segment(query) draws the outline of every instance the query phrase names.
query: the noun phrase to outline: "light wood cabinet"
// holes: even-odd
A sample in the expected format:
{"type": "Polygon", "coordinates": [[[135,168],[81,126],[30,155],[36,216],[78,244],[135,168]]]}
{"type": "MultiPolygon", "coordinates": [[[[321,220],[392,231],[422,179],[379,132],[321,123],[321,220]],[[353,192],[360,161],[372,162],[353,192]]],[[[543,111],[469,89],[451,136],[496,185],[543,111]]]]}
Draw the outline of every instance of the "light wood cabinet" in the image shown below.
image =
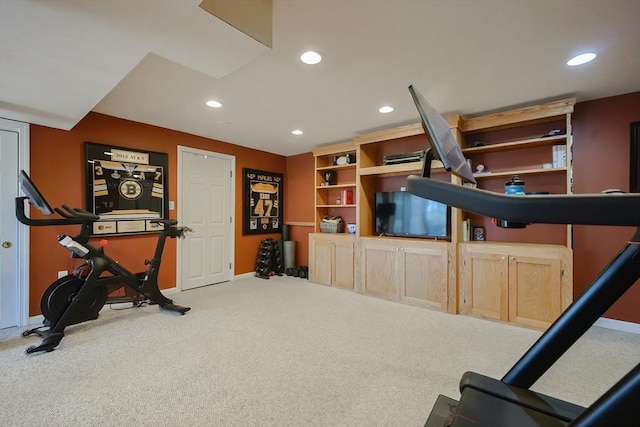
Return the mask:
{"type": "Polygon", "coordinates": [[[398,243],[393,239],[367,238],[360,238],[360,291],[365,294],[395,300],[399,300],[398,263],[398,254],[399,248],[398,243]]]}
{"type": "Polygon", "coordinates": [[[546,329],[572,301],[572,258],[570,249],[557,245],[470,243],[460,244],[460,259],[459,278],[460,286],[460,313],[479,317],[509,322],[539,329],[546,329]]]}
{"type": "Polygon", "coordinates": [[[316,233],[309,235],[309,280],[316,283],[353,290],[354,288],[354,268],[355,260],[354,255],[355,239],[353,236],[328,233],[316,233]]]}
{"type": "Polygon", "coordinates": [[[360,238],[361,289],[362,293],[393,300],[399,300],[408,303],[436,308],[445,311],[447,310],[449,286],[450,282],[449,255],[449,244],[444,242],[426,242],[413,240],[370,238],[360,238]]]}
{"type": "Polygon", "coordinates": [[[400,251],[400,300],[411,303],[439,309],[443,311],[447,311],[449,283],[455,285],[455,280],[449,281],[449,264],[448,249],[450,244],[446,243],[422,242],[407,242],[400,251]]]}

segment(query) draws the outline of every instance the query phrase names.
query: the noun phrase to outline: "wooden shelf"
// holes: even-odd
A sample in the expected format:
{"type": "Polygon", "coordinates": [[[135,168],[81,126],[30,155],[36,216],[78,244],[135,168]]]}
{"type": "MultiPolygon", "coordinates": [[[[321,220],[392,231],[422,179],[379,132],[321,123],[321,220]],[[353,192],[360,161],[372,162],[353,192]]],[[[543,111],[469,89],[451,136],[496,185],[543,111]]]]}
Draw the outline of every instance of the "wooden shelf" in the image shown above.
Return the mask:
{"type": "Polygon", "coordinates": [[[312,151],[314,157],[329,156],[333,157],[342,155],[347,154],[355,154],[355,147],[352,141],[347,142],[318,147],[312,151]]]}
{"type": "Polygon", "coordinates": [[[316,186],[316,189],[325,189],[340,188],[344,188],[355,187],[356,185],[355,181],[354,183],[349,183],[339,184],[320,186],[316,186]]]}
{"type": "MultiPolygon", "coordinates": [[[[372,175],[385,176],[404,175],[418,172],[422,172],[424,162],[420,161],[421,162],[400,163],[402,164],[386,165],[369,167],[359,168],[359,174],[361,176],[372,175]]],[[[439,161],[432,161],[432,172],[440,172],[444,171],[443,164],[439,161]]]]}
{"type": "Polygon", "coordinates": [[[553,173],[564,173],[567,171],[567,167],[558,167],[556,168],[552,168],[544,169],[542,168],[524,169],[501,171],[492,172],[484,173],[474,173],[474,176],[477,180],[482,179],[489,179],[499,177],[505,177],[515,175],[531,175],[553,173]]]}
{"type": "Polygon", "coordinates": [[[544,146],[551,146],[562,141],[566,141],[567,135],[558,135],[560,136],[547,137],[530,139],[503,143],[491,144],[483,146],[467,148],[462,149],[463,153],[470,155],[473,154],[497,152],[544,146]]]}
{"type": "Polygon", "coordinates": [[[317,208],[349,208],[356,207],[356,205],[354,204],[323,204],[321,205],[316,205],[317,208]]]}
{"type": "Polygon", "coordinates": [[[335,170],[346,169],[355,168],[357,164],[353,163],[352,164],[340,165],[336,165],[321,167],[317,167],[316,169],[317,171],[328,170],[335,170]]]}
{"type": "Polygon", "coordinates": [[[474,133],[523,126],[530,124],[550,121],[560,116],[573,113],[576,97],[567,99],[511,110],[463,120],[459,130],[464,133],[474,133]]]}

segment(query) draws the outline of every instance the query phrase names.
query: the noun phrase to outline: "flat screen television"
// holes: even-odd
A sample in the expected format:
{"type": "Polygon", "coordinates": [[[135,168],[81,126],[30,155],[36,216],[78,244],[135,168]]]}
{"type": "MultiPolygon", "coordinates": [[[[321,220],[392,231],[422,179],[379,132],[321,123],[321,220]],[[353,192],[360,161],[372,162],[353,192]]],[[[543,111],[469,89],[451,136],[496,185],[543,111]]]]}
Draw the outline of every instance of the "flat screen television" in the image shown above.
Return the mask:
{"type": "Polygon", "coordinates": [[[375,197],[375,234],[380,235],[404,237],[416,237],[449,240],[451,235],[448,221],[449,215],[449,207],[444,204],[417,196],[405,191],[397,191],[395,192],[376,192],[375,197]]]}

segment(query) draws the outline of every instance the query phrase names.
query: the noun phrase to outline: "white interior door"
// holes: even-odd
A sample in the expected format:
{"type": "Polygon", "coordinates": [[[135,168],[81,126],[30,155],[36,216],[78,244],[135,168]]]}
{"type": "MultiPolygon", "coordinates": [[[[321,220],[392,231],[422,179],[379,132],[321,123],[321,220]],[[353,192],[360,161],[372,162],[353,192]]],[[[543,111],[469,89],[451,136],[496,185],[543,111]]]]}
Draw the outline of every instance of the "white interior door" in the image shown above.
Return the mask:
{"type": "Polygon", "coordinates": [[[19,315],[20,311],[19,296],[20,287],[19,280],[19,239],[18,222],[15,216],[14,207],[14,200],[18,195],[18,156],[19,136],[17,132],[0,130],[0,198],[1,202],[0,207],[0,329],[20,325],[19,315]]]}
{"type": "Polygon", "coordinates": [[[185,290],[231,280],[233,252],[234,197],[232,172],[235,166],[235,157],[179,146],[180,177],[179,190],[179,223],[194,229],[179,243],[180,289],[185,290]]]}

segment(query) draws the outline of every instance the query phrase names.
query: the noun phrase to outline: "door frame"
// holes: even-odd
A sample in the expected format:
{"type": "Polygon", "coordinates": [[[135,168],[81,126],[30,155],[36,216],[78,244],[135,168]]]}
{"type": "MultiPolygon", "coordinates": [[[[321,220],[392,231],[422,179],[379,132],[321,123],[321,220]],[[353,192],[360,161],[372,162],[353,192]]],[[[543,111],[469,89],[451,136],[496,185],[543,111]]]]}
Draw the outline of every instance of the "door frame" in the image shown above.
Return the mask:
{"type": "MultiPolygon", "coordinates": [[[[29,271],[30,267],[29,256],[30,251],[29,244],[29,227],[17,221],[18,225],[18,243],[19,247],[18,266],[18,281],[19,285],[18,294],[18,327],[25,326],[29,324],[29,271]]],[[[28,123],[0,118],[0,129],[7,131],[18,133],[18,169],[29,173],[30,135],[30,128],[28,123]]]]}
{"type": "MultiPolygon", "coordinates": [[[[230,281],[234,281],[235,273],[235,226],[236,222],[235,217],[235,183],[236,171],[235,156],[200,149],[196,148],[177,145],[177,168],[178,172],[177,177],[178,196],[177,217],[180,225],[183,218],[183,212],[182,207],[183,193],[182,188],[183,178],[182,161],[183,153],[189,153],[221,158],[230,160],[231,164],[232,179],[230,180],[231,222],[231,235],[229,241],[229,257],[231,265],[230,274],[230,281]]],[[[182,274],[182,263],[181,263],[183,247],[183,239],[177,239],[176,278],[176,291],[182,291],[182,284],[181,280],[182,274]]]]}

